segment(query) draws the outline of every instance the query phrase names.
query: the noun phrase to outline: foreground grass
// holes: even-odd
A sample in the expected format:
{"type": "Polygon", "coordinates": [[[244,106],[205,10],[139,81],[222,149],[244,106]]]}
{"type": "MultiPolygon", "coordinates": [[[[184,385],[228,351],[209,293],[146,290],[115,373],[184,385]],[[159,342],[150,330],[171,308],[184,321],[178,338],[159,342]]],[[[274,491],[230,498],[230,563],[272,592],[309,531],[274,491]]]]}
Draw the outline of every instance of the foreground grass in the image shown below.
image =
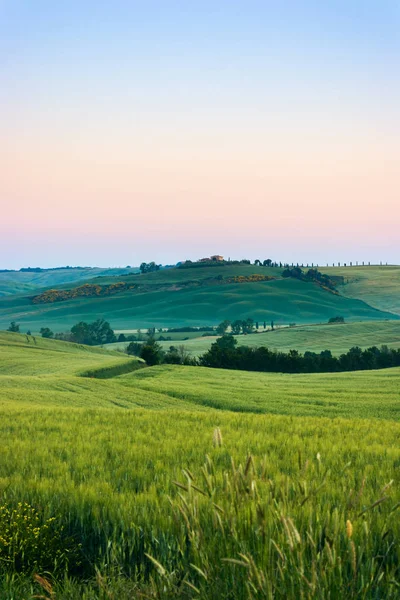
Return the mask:
{"type": "Polygon", "coordinates": [[[127,359],[104,352],[42,339],[35,348],[21,336],[4,333],[0,393],[0,599],[26,600],[39,596],[52,600],[127,600],[132,598],[175,599],[303,599],[399,598],[400,493],[397,473],[400,467],[398,386],[400,370],[320,375],[286,375],[247,373],[172,366],[149,368],[105,380],[81,376],[89,367],[100,371],[126,364],[127,359]],[[20,513],[25,502],[38,512],[40,533],[48,519],[52,520],[54,553],[40,552],[29,541],[34,533],[23,525],[20,529],[1,515],[20,513]],[[34,581],[35,573],[47,579],[34,581]]]}
{"type": "MultiPolygon", "coordinates": [[[[132,589],[114,597],[128,598],[134,586],[154,598],[294,598],[300,595],[305,598],[396,597],[399,559],[398,551],[399,523],[396,507],[400,500],[396,476],[400,461],[399,439],[400,425],[394,422],[246,415],[210,411],[205,413],[67,409],[19,410],[14,406],[3,412],[0,428],[3,443],[0,478],[3,500],[12,505],[21,500],[42,508],[43,518],[54,516],[82,548],[82,563],[75,571],[75,578],[90,577],[96,563],[104,585],[112,594],[123,582],[132,589]],[[221,435],[213,436],[216,427],[220,427],[221,435]],[[349,533],[348,519],[352,524],[352,537],[349,533]]],[[[88,598],[107,598],[97,579],[88,598]]],[[[63,584],[68,593],[60,592],[57,597],[72,597],[73,583],[63,584]]]]}

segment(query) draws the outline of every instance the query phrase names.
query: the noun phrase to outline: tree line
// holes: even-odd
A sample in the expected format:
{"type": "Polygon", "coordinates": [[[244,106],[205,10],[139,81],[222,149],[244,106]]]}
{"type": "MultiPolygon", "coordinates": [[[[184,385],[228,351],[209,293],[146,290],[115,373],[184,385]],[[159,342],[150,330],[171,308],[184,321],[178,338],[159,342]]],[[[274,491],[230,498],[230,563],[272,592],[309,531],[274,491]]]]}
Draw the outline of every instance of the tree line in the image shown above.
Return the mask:
{"type": "Polygon", "coordinates": [[[296,350],[291,350],[287,353],[274,350],[264,347],[255,348],[246,346],[237,346],[237,340],[230,334],[219,337],[209,350],[198,358],[190,356],[183,345],[179,346],[171,346],[165,353],[156,340],[150,336],[144,343],[131,343],[127,348],[127,354],[139,356],[150,366],[162,364],[175,364],[248,371],[290,373],[316,373],[353,371],[379,369],[400,366],[400,349],[391,349],[386,346],[373,347],[363,350],[359,347],[353,347],[348,352],[334,357],[329,349],[318,353],[308,351],[302,354],[296,350]]]}
{"type": "Polygon", "coordinates": [[[315,373],[353,371],[379,369],[400,366],[400,349],[391,349],[386,346],[379,348],[374,346],[364,350],[357,346],[338,356],[333,356],[331,350],[325,350],[320,353],[306,351],[303,355],[296,350],[291,350],[287,353],[273,350],[263,346],[255,348],[246,346],[237,346],[237,340],[230,335],[224,335],[217,340],[206,353],[199,357],[198,364],[206,367],[265,372],[300,373],[315,373]]]}
{"type": "MultiPolygon", "coordinates": [[[[210,349],[198,358],[191,357],[183,345],[177,346],[171,345],[166,353],[154,337],[155,331],[152,327],[143,342],[131,341],[126,348],[127,355],[139,356],[150,366],[164,363],[250,371],[292,373],[312,373],[335,372],[381,369],[400,366],[400,349],[392,349],[384,345],[379,348],[374,346],[364,350],[357,346],[338,356],[333,356],[329,349],[318,353],[308,351],[303,354],[295,350],[284,352],[272,350],[264,346],[257,347],[237,346],[237,339],[230,334],[224,334],[211,345],[210,349]]],[[[43,338],[51,338],[89,345],[101,345],[117,341],[116,335],[108,322],[101,318],[91,323],[81,322],[73,326],[69,333],[54,333],[48,328],[42,328],[40,332],[43,338]]],[[[19,325],[12,321],[8,331],[19,332],[19,325]]],[[[335,317],[330,322],[343,322],[342,317],[335,317]]],[[[29,330],[26,335],[31,335],[29,330]]]]}
{"type": "MultiPolygon", "coordinates": [[[[117,337],[114,332],[109,323],[103,319],[97,319],[96,321],[89,323],[82,321],[73,326],[69,332],[54,333],[49,327],[42,327],[40,330],[41,337],[48,339],[53,339],[71,342],[93,346],[117,342],[117,337]]],[[[12,321],[7,331],[16,333],[20,333],[20,325],[12,321]]],[[[31,335],[30,329],[25,335],[31,335]]]]}

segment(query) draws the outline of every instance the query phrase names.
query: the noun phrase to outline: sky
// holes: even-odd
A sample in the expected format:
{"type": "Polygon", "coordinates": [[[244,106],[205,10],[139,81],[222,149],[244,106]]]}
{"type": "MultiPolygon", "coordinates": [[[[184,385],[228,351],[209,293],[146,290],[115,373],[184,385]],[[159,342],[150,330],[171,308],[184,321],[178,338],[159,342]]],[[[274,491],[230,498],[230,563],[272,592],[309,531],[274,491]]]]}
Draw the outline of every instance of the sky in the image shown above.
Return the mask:
{"type": "Polygon", "coordinates": [[[152,260],[165,264],[217,254],[228,257],[318,263],[361,261],[400,263],[400,3],[396,0],[259,1],[253,0],[149,0],[143,1],[59,0],[0,0],[0,268],[71,265],[126,266],[152,260]]]}

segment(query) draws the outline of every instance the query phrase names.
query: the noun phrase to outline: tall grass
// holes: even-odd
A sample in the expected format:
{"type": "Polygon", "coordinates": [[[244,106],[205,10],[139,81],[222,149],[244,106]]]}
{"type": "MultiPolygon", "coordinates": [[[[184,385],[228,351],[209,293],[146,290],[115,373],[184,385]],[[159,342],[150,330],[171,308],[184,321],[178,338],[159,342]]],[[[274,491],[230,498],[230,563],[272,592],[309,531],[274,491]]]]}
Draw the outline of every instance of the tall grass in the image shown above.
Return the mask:
{"type": "Polygon", "coordinates": [[[41,339],[34,348],[18,336],[8,336],[0,350],[0,485],[0,600],[27,600],[38,596],[52,600],[127,600],[132,598],[173,599],[303,599],[399,598],[399,509],[400,425],[398,421],[398,369],[375,373],[293,376],[246,373],[169,366],[150,368],[106,380],[78,376],[83,370],[117,368],[130,362],[101,352],[41,339]]]}
{"type": "MultiPolygon", "coordinates": [[[[133,589],[151,598],[396,598],[399,575],[399,493],[397,475],[400,459],[399,439],[400,425],[395,422],[246,415],[210,411],[205,413],[69,409],[10,410],[0,425],[1,436],[0,491],[3,503],[11,507],[25,501],[39,510],[44,520],[54,516],[68,537],[83,546],[77,564],[69,564],[69,578],[55,572],[56,598],[73,598],[76,590],[90,598],[113,598],[130,598],[133,589]]],[[[14,588],[27,586],[29,580],[14,578],[14,588]]]]}

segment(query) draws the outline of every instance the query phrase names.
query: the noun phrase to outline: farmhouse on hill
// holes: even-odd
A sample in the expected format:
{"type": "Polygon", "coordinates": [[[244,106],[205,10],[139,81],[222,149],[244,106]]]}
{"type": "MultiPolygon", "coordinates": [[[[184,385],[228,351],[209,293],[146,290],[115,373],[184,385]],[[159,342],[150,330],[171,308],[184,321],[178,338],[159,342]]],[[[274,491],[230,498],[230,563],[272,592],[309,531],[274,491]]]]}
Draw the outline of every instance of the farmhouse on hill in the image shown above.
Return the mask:
{"type": "Polygon", "coordinates": [[[212,255],[212,256],[205,258],[199,259],[198,263],[199,262],[222,262],[224,259],[224,257],[219,255],[212,255]]]}

